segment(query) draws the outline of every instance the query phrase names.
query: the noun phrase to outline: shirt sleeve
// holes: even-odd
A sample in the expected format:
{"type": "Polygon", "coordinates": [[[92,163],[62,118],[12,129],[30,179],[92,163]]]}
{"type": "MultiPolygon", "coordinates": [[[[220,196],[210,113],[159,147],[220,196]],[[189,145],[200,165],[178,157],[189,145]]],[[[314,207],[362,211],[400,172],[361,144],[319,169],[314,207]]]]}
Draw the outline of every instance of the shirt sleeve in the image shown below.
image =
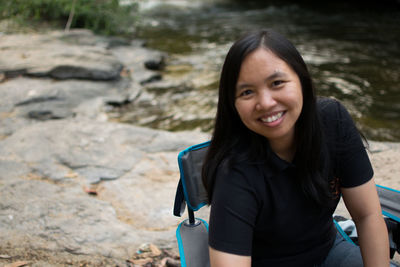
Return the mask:
{"type": "Polygon", "coordinates": [[[350,115],[343,105],[336,101],[337,105],[338,131],[339,136],[337,140],[339,143],[337,146],[338,168],[337,172],[341,187],[353,187],[361,185],[370,180],[373,176],[373,169],[363,142],[359,132],[354,123],[350,115]]]}
{"type": "Polygon", "coordinates": [[[209,227],[209,245],[214,249],[229,253],[248,256],[251,255],[254,228],[259,208],[259,202],[257,199],[257,194],[250,178],[260,176],[251,168],[246,170],[236,167],[228,170],[220,170],[217,175],[212,200],[209,227]]]}

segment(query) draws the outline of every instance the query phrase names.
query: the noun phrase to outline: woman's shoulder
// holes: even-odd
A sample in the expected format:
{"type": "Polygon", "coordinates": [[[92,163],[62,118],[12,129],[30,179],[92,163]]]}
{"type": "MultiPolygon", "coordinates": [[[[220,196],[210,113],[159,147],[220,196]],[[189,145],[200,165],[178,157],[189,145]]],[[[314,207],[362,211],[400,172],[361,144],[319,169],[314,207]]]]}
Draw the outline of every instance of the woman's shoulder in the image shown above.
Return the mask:
{"type": "Polygon", "coordinates": [[[332,122],[332,120],[342,120],[344,116],[345,117],[349,117],[348,111],[340,101],[334,98],[330,97],[319,97],[317,100],[317,108],[320,115],[323,121],[329,120],[328,121],[332,122]]]}
{"type": "Polygon", "coordinates": [[[351,115],[344,105],[337,100],[332,98],[322,98],[317,101],[318,110],[322,124],[322,127],[327,138],[328,142],[333,142],[332,144],[341,148],[348,146],[352,146],[354,142],[355,143],[360,144],[359,140],[360,134],[351,115]]]}
{"type": "Polygon", "coordinates": [[[339,101],[333,98],[322,97],[317,99],[317,108],[321,122],[321,125],[328,143],[329,144],[336,144],[340,138],[342,125],[341,120],[342,122],[342,111],[344,108],[339,101]]]}
{"type": "Polygon", "coordinates": [[[341,106],[340,102],[336,99],[331,97],[318,97],[317,102],[317,107],[319,112],[324,112],[324,113],[328,112],[337,111],[341,106]]]}

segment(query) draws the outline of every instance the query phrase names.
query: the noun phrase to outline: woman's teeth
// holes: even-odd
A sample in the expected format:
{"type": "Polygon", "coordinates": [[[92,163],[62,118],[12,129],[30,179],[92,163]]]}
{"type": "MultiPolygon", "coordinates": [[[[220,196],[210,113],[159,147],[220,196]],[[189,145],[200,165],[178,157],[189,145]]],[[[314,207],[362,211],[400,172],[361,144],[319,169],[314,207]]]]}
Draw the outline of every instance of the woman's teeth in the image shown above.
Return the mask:
{"type": "Polygon", "coordinates": [[[282,117],[283,113],[284,112],[280,112],[275,115],[271,116],[270,116],[266,118],[261,118],[261,121],[264,122],[270,123],[275,121],[282,117]]]}

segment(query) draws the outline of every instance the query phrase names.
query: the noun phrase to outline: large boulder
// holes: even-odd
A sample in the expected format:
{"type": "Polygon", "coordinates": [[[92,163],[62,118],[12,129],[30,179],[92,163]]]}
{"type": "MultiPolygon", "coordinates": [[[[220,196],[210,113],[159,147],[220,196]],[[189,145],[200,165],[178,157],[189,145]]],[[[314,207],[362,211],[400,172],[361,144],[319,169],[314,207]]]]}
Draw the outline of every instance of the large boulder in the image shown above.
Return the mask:
{"type": "Polygon", "coordinates": [[[106,101],[122,101],[139,90],[140,88],[131,87],[129,82],[126,80],[103,82],[97,82],[81,80],[67,80],[63,81],[48,79],[35,79],[23,77],[8,80],[0,84],[0,96],[1,100],[0,111],[0,136],[7,137],[23,125],[28,125],[40,121],[69,118],[79,116],[83,116],[98,119],[103,116],[105,112],[104,108],[106,101]]]}
{"type": "Polygon", "coordinates": [[[206,140],[207,135],[196,132],[173,133],[108,122],[97,122],[81,119],[40,122],[20,129],[11,136],[0,142],[0,238],[3,244],[12,244],[17,247],[75,254],[98,255],[115,258],[128,259],[140,245],[146,242],[152,242],[162,247],[172,248],[176,246],[174,235],[179,220],[171,215],[176,187],[179,176],[176,157],[180,150],[192,144],[206,140]]]}
{"type": "MultiPolygon", "coordinates": [[[[98,45],[93,45],[94,41],[88,45],[79,43],[77,44],[69,40],[77,39],[76,33],[71,37],[61,32],[54,32],[50,34],[35,34],[27,35],[23,34],[5,35],[0,36],[0,72],[6,73],[6,76],[14,76],[20,74],[39,77],[50,77],[58,79],[68,79],[73,78],[95,80],[114,80],[119,78],[123,65],[104,46],[98,45]]],[[[88,31],[81,31],[79,35],[83,35],[89,39],[97,38],[88,31]]],[[[102,44],[99,40],[98,44],[102,44]]]]}
{"type": "Polygon", "coordinates": [[[160,52],[144,48],[143,42],[122,40],[97,36],[86,30],[75,30],[67,33],[57,31],[46,34],[13,34],[0,36],[0,98],[2,99],[0,107],[0,139],[7,137],[22,126],[27,125],[40,121],[78,117],[84,117],[99,120],[107,120],[106,114],[110,107],[123,105],[135,101],[143,92],[142,85],[161,78],[160,73],[146,68],[146,62],[152,61],[161,63],[165,58],[165,54],[160,52]]]}

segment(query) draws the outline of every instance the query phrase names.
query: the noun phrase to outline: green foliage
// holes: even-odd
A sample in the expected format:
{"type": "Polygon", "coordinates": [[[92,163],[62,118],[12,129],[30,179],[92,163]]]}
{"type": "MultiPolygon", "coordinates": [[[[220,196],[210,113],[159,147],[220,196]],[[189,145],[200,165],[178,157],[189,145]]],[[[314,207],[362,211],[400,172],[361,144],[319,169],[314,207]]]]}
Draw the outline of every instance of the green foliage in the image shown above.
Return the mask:
{"type": "Polygon", "coordinates": [[[75,0],[75,7],[74,0],[0,0],[0,19],[15,19],[21,22],[28,23],[32,21],[42,21],[59,24],[65,26],[72,9],[74,9],[74,16],[71,24],[71,28],[86,28],[102,34],[126,34],[132,31],[136,18],[136,14],[137,8],[136,4],[132,4],[120,5],[119,0],[75,0]]]}

